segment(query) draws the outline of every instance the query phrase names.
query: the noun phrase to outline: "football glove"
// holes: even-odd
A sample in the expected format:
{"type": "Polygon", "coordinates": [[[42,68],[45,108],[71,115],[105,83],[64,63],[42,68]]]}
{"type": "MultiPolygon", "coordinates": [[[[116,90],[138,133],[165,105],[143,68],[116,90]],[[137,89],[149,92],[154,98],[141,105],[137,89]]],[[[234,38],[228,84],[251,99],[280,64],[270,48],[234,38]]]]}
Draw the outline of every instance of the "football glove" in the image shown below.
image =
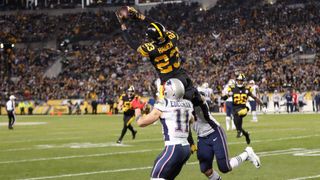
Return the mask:
{"type": "Polygon", "coordinates": [[[191,154],[195,153],[198,149],[196,145],[195,144],[191,144],[193,145],[190,145],[191,150],[191,154]]]}
{"type": "Polygon", "coordinates": [[[139,12],[133,7],[128,6],[128,10],[129,14],[130,17],[135,18],[142,20],[144,19],[144,15],[139,12]]]}

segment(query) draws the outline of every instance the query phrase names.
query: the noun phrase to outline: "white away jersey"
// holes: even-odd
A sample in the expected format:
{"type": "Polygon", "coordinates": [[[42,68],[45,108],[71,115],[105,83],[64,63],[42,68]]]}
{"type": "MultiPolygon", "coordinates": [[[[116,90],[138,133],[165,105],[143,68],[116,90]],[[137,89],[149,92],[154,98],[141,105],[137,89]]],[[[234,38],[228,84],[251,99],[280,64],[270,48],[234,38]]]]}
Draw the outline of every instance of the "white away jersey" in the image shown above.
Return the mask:
{"type": "Polygon", "coordinates": [[[209,88],[198,87],[198,89],[197,87],[198,91],[204,93],[205,97],[206,102],[207,101],[211,101],[211,97],[213,93],[213,89],[209,88]]]}
{"type": "MultiPolygon", "coordinates": [[[[223,90],[222,93],[223,96],[228,95],[229,91],[230,87],[231,88],[228,84],[226,85],[225,85],[223,90]]],[[[233,102],[232,96],[229,96],[226,101],[227,102],[233,102]]]]}
{"type": "Polygon", "coordinates": [[[162,124],[162,130],[164,138],[165,144],[165,145],[169,145],[178,144],[187,145],[189,144],[187,140],[187,139],[189,132],[189,123],[192,117],[193,106],[191,102],[188,100],[183,99],[179,100],[176,100],[164,99],[157,102],[154,107],[162,112],[160,119],[162,124]]]}
{"type": "MultiPolygon", "coordinates": [[[[209,124],[208,124],[203,115],[203,113],[200,107],[195,107],[195,110],[194,108],[196,115],[196,120],[193,124],[192,127],[195,132],[196,132],[199,137],[203,137],[207,136],[213,132],[214,132],[214,128],[213,130],[209,124]]],[[[211,118],[213,118],[212,116],[211,118]]]]}
{"type": "MultiPolygon", "coordinates": [[[[259,91],[259,87],[256,85],[254,85],[250,87],[250,90],[253,95],[257,97],[258,91],[259,91]]],[[[251,97],[249,95],[249,99],[247,100],[252,101],[256,101],[251,97]]]]}
{"type": "Polygon", "coordinates": [[[280,94],[276,93],[274,93],[273,98],[273,102],[280,102],[281,96],[280,98],[280,94]]]}

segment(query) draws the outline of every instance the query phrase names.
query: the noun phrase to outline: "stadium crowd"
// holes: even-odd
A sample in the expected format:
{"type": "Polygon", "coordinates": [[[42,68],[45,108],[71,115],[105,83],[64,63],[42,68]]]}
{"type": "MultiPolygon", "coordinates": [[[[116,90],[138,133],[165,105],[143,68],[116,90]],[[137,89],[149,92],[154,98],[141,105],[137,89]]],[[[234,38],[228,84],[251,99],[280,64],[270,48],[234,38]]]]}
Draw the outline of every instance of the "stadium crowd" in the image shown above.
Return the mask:
{"type": "MultiPolygon", "coordinates": [[[[180,49],[184,62],[184,67],[189,71],[192,78],[197,86],[207,81],[216,92],[221,91],[224,84],[233,76],[235,71],[242,71],[246,73],[248,80],[254,79],[260,87],[261,91],[272,91],[276,89],[283,92],[290,86],[302,92],[308,90],[320,90],[320,61],[318,56],[310,62],[303,60],[295,62],[290,60],[289,55],[319,52],[320,22],[319,4],[313,1],[305,4],[294,4],[300,1],[285,1],[271,5],[247,5],[237,6],[223,1],[218,1],[218,5],[209,10],[200,10],[196,4],[160,5],[149,10],[147,14],[156,20],[163,23],[167,28],[176,31],[180,36],[180,49]]],[[[50,65],[50,57],[45,49],[39,51],[44,55],[39,58],[30,58],[32,50],[16,50],[15,55],[9,58],[14,64],[10,76],[14,77],[21,76],[18,87],[5,75],[1,77],[1,81],[7,83],[1,86],[2,97],[11,90],[21,98],[26,98],[26,91],[29,91],[28,98],[44,100],[62,98],[85,98],[93,91],[101,101],[118,96],[124,89],[133,84],[139,94],[154,95],[155,91],[154,81],[157,77],[148,60],[141,57],[127,46],[118,33],[119,26],[113,13],[102,11],[95,13],[67,14],[62,16],[34,15],[16,15],[4,16],[3,28],[8,20],[10,25],[0,38],[19,42],[42,41],[57,37],[58,42],[70,37],[72,43],[58,55],[63,58],[63,69],[59,76],[51,79],[43,77],[44,68],[50,65]],[[76,42],[77,39],[93,39],[92,43],[85,45],[76,42]]],[[[146,24],[128,22],[138,40],[143,41],[146,24]]],[[[0,73],[5,74],[2,68],[0,73]]]]}

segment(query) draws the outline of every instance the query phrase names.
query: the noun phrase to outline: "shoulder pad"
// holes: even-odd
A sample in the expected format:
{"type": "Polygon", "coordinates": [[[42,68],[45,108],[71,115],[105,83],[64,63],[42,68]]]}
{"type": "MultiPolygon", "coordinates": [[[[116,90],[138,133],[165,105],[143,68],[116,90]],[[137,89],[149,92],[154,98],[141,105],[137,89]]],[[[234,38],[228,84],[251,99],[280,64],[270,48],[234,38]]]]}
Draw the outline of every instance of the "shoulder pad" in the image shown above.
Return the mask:
{"type": "Polygon", "coordinates": [[[171,39],[175,39],[179,40],[179,38],[178,34],[172,31],[169,31],[166,33],[170,40],[171,39]]]}
{"type": "Polygon", "coordinates": [[[158,99],[154,106],[154,108],[155,108],[161,111],[165,111],[165,108],[168,104],[168,100],[166,99],[160,99],[159,101],[158,99]]]}

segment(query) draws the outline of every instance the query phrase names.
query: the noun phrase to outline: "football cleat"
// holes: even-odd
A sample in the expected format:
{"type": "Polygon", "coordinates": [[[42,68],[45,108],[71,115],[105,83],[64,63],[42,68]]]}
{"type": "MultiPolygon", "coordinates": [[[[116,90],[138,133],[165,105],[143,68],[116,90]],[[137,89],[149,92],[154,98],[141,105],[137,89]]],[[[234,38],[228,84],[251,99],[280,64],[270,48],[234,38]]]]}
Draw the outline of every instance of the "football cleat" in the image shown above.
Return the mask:
{"type": "Polygon", "coordinates": [[[117,144],[121,144],[121,140],[119,140],[118,139],[117,144]]]}
{"type": "Polygon", "coordinates": [[[245,135],[246,143],[249,144],[250,144],[251,140],[250,141],[250,136],[249,132],[243,132],[244,137],[245,135]]]}
{"type": "Polygon", "coordinates": [[[237,136],[235,137],[239,138],[243,136],[242,132],[238,131],[237,134],[237,136]]]}
{"type": "Polygon", "coordinates": [[[253,164],[256,168],[260,168],[261,164],[260,159],[255,153],[252,147],[246,147],[245,151],[248,153],[248,157],[247,160],[248,160],[253,163],[253,164]]]}
{"type": "Polygon", "coordinates": [[[138,131],[133,131],[132,135],[132,139],[135,139],[137,132],[138,131]]]}

